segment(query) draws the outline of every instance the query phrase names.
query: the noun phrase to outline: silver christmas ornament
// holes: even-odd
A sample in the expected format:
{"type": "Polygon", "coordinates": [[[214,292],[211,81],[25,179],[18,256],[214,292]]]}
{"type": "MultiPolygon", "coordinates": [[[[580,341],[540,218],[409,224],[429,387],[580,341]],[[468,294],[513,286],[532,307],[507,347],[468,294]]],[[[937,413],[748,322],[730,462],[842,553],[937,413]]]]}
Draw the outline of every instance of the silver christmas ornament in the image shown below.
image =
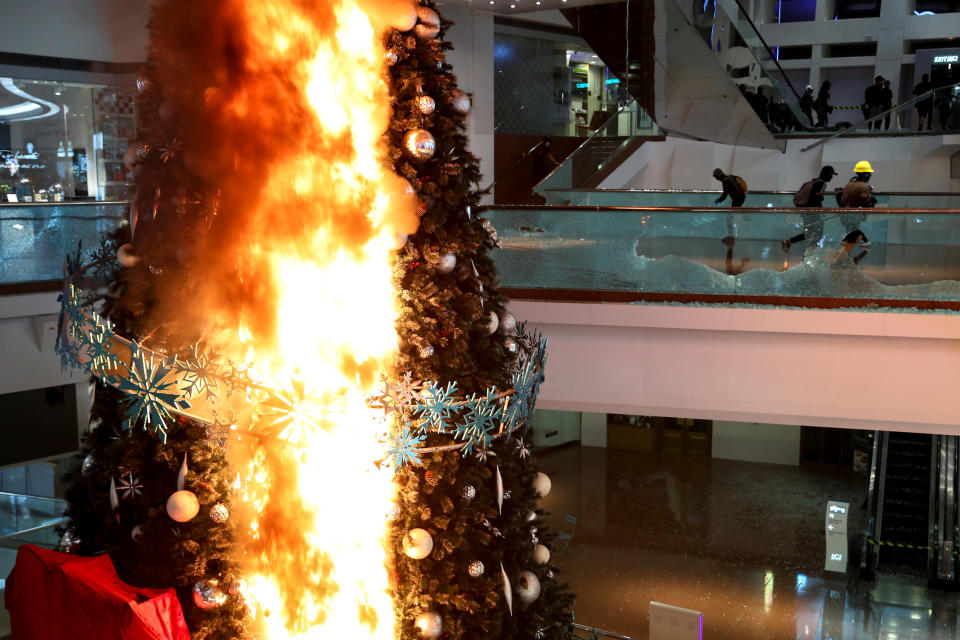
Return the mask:
{"type": "Polygon", "coordinates": [[[400,508],[397,504],[392,504],[386,515],[386,519],[390,521],[394,521],[398,519],[400,515],[400,508]]]}
{"type": "Polygon", "coordinates": [[[440,17],[438,13],[429,7],[421,5],[417,7],[417,18],[419,22],[426,25],[440,27],[440,17]]]}
{"type": "Polygon", "coordinates": [[[505,334],[514,334],[517,327],[517,321],[514,315],[509,312],[504,312],[500,318],[500,326],[505,334]]]}
{"type": "Polygon", "coordinates": [[[554,575],[553,571],[548,569],[546,573],[546,577],[550,579],[553,579],[554,575]]]}
{"type": "Polygon", "coordinates": [[[138,543],[143,540],[145,533],[143,525],[137,525],[131,529],[131,538],[134,542],[138,543]]]}
{"type": "Polygon", "coordinates": [[[499,324],[499,319],[496,313],[492,311],[487,313],[486,320],[486,324],[485,329],[488,335],[492,334],[497,331],[499,324]]]}
{"type": "Polygon", "coordinates": [[[151,83],[148,75],[145,70],[141,70],[138,74],[136,81],[136,86],[139,93],[143,93],[145,91],[150,87],[151,83]]]}
{"type": "Polygon", "coordinates": [[[117,259],[120,264],[125,267],[131,267],[135,265],[139,262],[139,257],[134,254],[133,250],[133,246],[130,242],[119,246],[117,253],[117,259]]]}
{"type": "Polygon", "coordinates": [[[425,558],[432,552],[433,546],[432,536],[426,530],[419,528],[413,528],[403,537],[402,544],[404,553],[409,557],[413,559],[418,560],[425,558]]]}
{"type": "Polygon", "coordinates": [[[408,155],[413,159],[417,161],[425,161],[429,159],[433,156],[436,149],[436,141],[430,132],[424,129],[414,129],[407,132],[404,137],[403,145],[408,155]]]}
{"type": "Polygon", "coordinates": [[[510,580],[501,561],[500,565],[503,583],[503,591],[510,615],[512,616],[512,590],[510,580]]]}
{"type": "Polygon", "coordinates": [[[447,93],[448,101],[452,108],[457,112],[464,115],[468,113],[471,107],[469,95],[461,89],[453,89],[447,93]]]}
{"type": "Polygon", "coordinates": [[[193,600],[195,605],[201,609],[206,610],[217,607],[223,604],[227,598],[227,594],[222,591],[217,580],[203,580],[195,583],[193,590],[193,600]]]}
{"type": "Polygon", "coordinates": [[[448,253],[441,256],[438,267],[438,271],[444,275],[453,271],[457,262],[456,254],[448,253]]]}
{"type": "Polygon", "coordinates": [[[518,343],[511,337],[504,338],[503,344],[506,351],[512,355],[517,354],[519,347],[518,343]]]}
{"type": "Polygon", "coordinates": [[[535,574],[529,571],[522,571],[518,576],[518,582],[516,590],[521,601],[524,605],[528,605],[534,601],[539,597],[541,589],[539,580],[535,574]]]}
{"type": "Polygon", "coordinates": [[[209,516],[212,521],[216,523],[221,524],[227,521],[229,517],[229,510],[223,503],[217,503],[210,509],[209,516]]]}
{"type": "Polygon", "coordinates": [[[527,519],[526,517],[527,522],[533,522],[536,518],[537,516],[535,511],[530,511],[527,515],[527,519]]]}
{"type": "Polygon", "coordinates": [[[62,537],[59,544],[59,550],[64,553],[70,553],[76,545],[78,545],[81,541],[74,531],[71,529],[65,532],[62,537]]]}
{"type": "Polygon", "coordinates": [[[470,563],[468,567],[468,572],[470,576],[475,578],[479,577],[483,575],[485,570],[484,564],[480,561],[477,560],[470,563]]]}
{"type": "Polygon", "coordinates": [[[476,496],[476,489],[472,485],[468,485],[463,488],[461,494],[462,498],[468,502],[473,500],[476,496]]]}
{"type": "Polygon", "coordinates": [[[422,24],[417,24],[414,28],[414,34],[421,40],[430,40],[437,37],[439,33],[439,27],[422,24]]]}
{"type": "Polygon", "coordinates": [[[423,358],[427,358],[432,356],[435,352],[434,347],[430,345],[425,346],[419,349],[419,355],[423,358]]]}
{"type": "Polygon", "coordinates": [[[94,457],[92,454],[88,454],[83,460],[81,466],[82,473],[86,474],[91,470],[94,464],[94,457]]]}
{"type": "Polygon", "coordinates": [[[442,619],[440,615],[433,611],[427,611],[418,615],[415,620],[414,624],[418,629],[420,637],[426,640],[434,640],[439,638],[442,632],[442,619]]]}
{"type": "Polygon", "coordinates": [[[435,102],[433,98],[429,96],[421,95],[416,98],[415,103],[417,108],[421,114],[428,115],[432,113],[435,109],[435,102]]]}
{"type": "Polygon", "coordinates": [[[389,66],[395,65],[398,60],[398,55],[393,49],[385,51],[384,56],[384,62],[389,66]]]}

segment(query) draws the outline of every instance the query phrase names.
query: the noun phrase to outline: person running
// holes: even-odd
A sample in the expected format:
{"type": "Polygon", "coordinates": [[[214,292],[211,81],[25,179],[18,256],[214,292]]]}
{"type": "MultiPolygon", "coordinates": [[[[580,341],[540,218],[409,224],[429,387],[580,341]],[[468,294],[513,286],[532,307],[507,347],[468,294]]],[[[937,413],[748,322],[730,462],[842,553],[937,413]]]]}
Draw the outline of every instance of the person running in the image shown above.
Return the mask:
{"type": "MultiPolygon", "coordinates": [[[[923,130],[926,123],[928,131],[932,129],[932,113],[934,100],[932,95],[916,102],[916,107],[919,122],[918,126],[918,130],[923,130]]],[[[913,92],[913,96],[919,96],[931,91],[933,87],[929,80],[929,75],[925,73],[921,77],[921,82],[916,85],[913,92]]]]}
{"type": "MultiPolygon", "coordinates": [[[[716,168],[713,173],[713,177],[717,180],[721,182],[722,188],[721,196],[715,200],[715,204],[721,204],[729,195],[731,202],[731,207],[738,208],[742,206],[747,192],[747,186],[745,181],[741,177],[731,174],[725,174],[721,169],[716,168]]],[[[726,219],[727,235],[721,241],[725,243],[733,242],[735,237],[735,224],[733,215],[727,214],[726,219]]]]}
{"type": "MultiPolygon", "coordinates": [[[[837,174],[834,167],[827,165],[822,168],[818,177],[808,181],[801,186],[794,198],[794,206],[808,208],[821,208],[823,203],[827,183],[837,174]]],[[[824,226],[823,215],[817,212],[804,211],[800,214],[804,225],[804,232],[782,241],[783,251],[788,252],[793,244],[806,240],[809,245],[818,244],[823,235],[824,226]]]]}
{"type": "MultiPolygon", "coordinates": [[[[864,160],[857,163],[854,168],[855,175],[843,188],[837,195],[838,203],[841,208],[874,208],[877,202],[873,188],[869,183],[874,171],[869,162],[864,160]]],[[[848,213],[840,215],[840,221],[847,233],[845,238],[855,238],[857,242],[861,242],[864,248],[870,248],[870,243],[867,237],[859,228],[866,218],[866,213],[848,213]]]]}

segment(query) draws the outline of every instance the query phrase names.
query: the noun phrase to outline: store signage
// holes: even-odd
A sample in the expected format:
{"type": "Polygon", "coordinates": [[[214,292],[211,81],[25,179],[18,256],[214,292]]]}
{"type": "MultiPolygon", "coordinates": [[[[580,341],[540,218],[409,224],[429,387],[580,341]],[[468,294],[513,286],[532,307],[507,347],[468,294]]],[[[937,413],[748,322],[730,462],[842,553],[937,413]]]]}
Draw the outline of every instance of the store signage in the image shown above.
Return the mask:
{"type": "Polygon", "coordinates": [[[944,55],[942,56],[935,56],[933,60],[934,63],[952,63],[960,61],[960,55],[944,55]]]}
{"type": "Polygon", "coordinates": [[[575,83],[575,88],[581,89],[582,88],[588,88],[590,84],[585,82],[575,83]]]}
{"type": "Polygon", "coordinates": [[[620,79],[616,78],[611,78],[606,80],[606,84],[609,85],[613,85],[620,84],[620,79]]]}

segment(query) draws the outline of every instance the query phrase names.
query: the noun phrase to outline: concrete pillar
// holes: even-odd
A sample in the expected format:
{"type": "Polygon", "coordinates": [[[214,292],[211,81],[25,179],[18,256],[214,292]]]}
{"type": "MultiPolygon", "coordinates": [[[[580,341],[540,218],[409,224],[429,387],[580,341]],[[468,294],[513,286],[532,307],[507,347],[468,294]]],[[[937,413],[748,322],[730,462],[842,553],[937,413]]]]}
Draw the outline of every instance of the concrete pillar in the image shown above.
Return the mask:
{"type": "Polygon", "coordinates": [[[595,413],[583,412],[581,415],[581,446],[607,447],[607,413],[595,413]]]}
{"type": "Polygon", "coordinates": [[[895,97],[899,95],[899,84],[903,54],[903,39],[909,0],[888,0],[881,3],[881,12],[877,34],[877,51],[874,75],[880,75],[891,81],[891,88],[895,97]]]}

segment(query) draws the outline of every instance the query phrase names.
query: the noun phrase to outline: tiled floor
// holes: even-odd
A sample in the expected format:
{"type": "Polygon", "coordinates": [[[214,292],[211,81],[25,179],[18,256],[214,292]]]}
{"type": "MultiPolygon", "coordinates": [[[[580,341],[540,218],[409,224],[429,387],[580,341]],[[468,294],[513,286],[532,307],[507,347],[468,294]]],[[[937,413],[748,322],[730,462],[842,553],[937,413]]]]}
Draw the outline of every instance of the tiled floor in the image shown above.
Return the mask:
{"type": "Polygon", "coordinates": [[[553,489],[542,505],[551,512],[553,529],[562,529],[566,513],[579,518],[570,546],[559,558],[562,575],[577,595],[576,621],[642,640],[648,638],[648,608],[651,600],[704,612],[704,638],[732,640],[840,639],[953,639],[960,632],[958,594],[928,590],[922,581],[882,575],[873,583],[824,574],[824,513],[828,499],[851,502],[851,531],[862,530],[865,511],[860,508],[866,488],[865,477],[833,467],[795,467],[698,458],[673,457],[586,447],[569,447],[541,454],[540,462],[553,479],[553,489]]]}

